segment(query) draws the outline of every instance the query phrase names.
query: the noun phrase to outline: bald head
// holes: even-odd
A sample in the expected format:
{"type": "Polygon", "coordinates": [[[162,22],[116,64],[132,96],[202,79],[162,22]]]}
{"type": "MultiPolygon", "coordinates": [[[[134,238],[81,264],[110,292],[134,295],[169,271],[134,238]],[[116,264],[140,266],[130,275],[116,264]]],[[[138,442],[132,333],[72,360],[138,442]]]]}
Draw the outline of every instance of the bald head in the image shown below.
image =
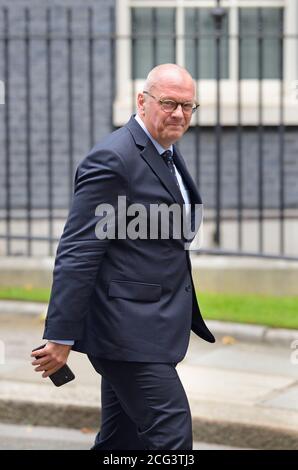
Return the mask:
{"type": "Polygon", "coordinates": [[[165,148],[167,148],[176,141],[180,139],[189,126],[192,112],[192,106],[195,104],[195,84],[189,72],[181,66],[174,64],[162,64],[152,69],[148,75],[144,85],[144,92],[138,93],[138,114],[144,123],[151,136],[165,148]],[[169,111],[165,105],[167,101],[178,105],[169,111]],[[186,103],[191,106],[190,108],[182,107],[186,103]]]}
{"type": "Polygon", "coordinates": [[[144,90],[151,91],[157,88],[162,88],[165,83],[168,87],[172,85],[176,87],[182,86],[189,86],[193,88],[193,92],[195,96],[195,84],[193,79],[189,72],[184,68],[176,64],[169,63],[165,64],[162,64],[155,67],[150,71],[146,79],[144,86],[144,90]]]}

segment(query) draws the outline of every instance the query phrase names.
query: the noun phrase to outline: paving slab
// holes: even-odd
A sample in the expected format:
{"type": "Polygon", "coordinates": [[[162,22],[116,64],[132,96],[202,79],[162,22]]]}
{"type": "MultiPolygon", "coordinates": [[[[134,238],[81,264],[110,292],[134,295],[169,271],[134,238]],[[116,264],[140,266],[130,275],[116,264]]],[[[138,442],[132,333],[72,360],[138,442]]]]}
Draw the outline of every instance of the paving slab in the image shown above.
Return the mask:
{"type": "MultiPolygon", "coordinates": [[[[298,384],[298,365],[291,361],[293,349],[279,345],[236,342],[227,344],[219,339],[216,344],[208,344],[192,334],[188,352],[184,360],[178,364],[177,369],[188,396],[193,419],[194,438],[199,441],[238,447],[268,449],[298,449],[298,414],[296,397],[298,384]]],[[[49,379],[42,379],[40,374],[35,372],[31,364],[30,352],[32,348],[42,343],[43,321],[37,316],[12,316],[8,318],[0,315],[0,336],[5,352],[0,369],[0,422],[75,428],[90,427],[95,429],[99,427],[100,417],[100,377],[93,369],[85,355],[72,352],[68,362],[76,375],[76,380],[60,388],[54,387],[49,379]]]]}

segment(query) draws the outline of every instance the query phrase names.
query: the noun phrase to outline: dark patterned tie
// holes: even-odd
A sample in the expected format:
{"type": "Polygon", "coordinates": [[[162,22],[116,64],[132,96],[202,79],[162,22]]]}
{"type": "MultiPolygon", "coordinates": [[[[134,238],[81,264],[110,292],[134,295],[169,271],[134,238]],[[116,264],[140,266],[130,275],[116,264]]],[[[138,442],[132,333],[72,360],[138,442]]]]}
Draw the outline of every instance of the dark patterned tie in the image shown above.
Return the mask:
{"type": "Polygon", "coordinates": [[[180,188],[179,183],[176,175],[173,158],[172,153],[170,150],[167,150],[161,154],[161,156],[165,162],[175,180],[176,183],[180,190],[180,188]]]}

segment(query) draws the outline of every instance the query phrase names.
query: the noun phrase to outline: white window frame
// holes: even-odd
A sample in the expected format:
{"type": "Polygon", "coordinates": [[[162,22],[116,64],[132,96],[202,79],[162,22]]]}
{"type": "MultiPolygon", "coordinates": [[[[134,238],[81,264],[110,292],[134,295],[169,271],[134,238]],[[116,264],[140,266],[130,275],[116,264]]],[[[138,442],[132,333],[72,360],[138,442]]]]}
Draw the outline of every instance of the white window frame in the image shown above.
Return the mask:
{"type": "MultiPolygon", "coordinates": [[[[131,80],[130,75],[132,62],[130,8],[135,7],[159,7],[176,8],[176,31],[180,37],[184,35],[184,7],[194,7],[211,8],[217,5],[215,0],[117,0],[116,5],[116,55],[117,59],[116,70],[116,94],[113,106],[114,125],[119,126],[125,123],[133,111],[133,105],[137,92],[143,89],[144,80],[131,80]]],[[[298,38],[294,39],[284,39],[284,80],[283,95],[284,111],[283,122],[288,125],[298,125],[298,38]]],[[[221,5],[230,9],[229,35],[238,35],[237,7],[284,7],[284,36],[298,35],[298,0],[222,0],[221,5]]],[[[230,79],[221,80],[221,122],[225,125],[234,125],[238,124],[237,107],[237,94],[238,90],[237,79],[237,40],[230,39],[229,65],[230,79]]],[[[193,116],[192,125],[198,122],[203,126],[213,126],[216,121],[216,80],[197,80],[198,99],[201,105],[198,117],[193,116]]],[[[267,125],[277,125],[280,121],[280,80],[271,80],[263,79],[261,90],[263,101],[262,124],[267,125]]],[[[241,80],[241,122],[245,125],[255,125],[259,123],[258,109],[259,91],[259,80],[241,80]]],[[[178,38],[176,43],[177,63],[184,67],[184,40],[178,38]]]]}

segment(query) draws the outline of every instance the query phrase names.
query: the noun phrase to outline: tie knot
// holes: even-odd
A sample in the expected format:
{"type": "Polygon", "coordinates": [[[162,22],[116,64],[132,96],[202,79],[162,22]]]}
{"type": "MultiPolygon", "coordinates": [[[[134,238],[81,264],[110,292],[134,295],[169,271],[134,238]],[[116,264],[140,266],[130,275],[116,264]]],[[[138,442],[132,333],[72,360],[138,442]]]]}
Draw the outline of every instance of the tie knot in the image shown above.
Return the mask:
{"type": "Polygon", "coordinates": [[[177,185],[179,186],[178,180],[176,175],[174,162],[172,154],[173,153],[169,150],[167,150],[161,154],[161,156],[163,159],[170,172],[174,178],[177,185]]]}
{"type": "Polygon", "coordinates": [[[172,152],[170,150],[166,150],[166,151],[161,154],[161,155],[163,158],[167,163],[170,162],[172,163],[173,161],[172,152]]]}

